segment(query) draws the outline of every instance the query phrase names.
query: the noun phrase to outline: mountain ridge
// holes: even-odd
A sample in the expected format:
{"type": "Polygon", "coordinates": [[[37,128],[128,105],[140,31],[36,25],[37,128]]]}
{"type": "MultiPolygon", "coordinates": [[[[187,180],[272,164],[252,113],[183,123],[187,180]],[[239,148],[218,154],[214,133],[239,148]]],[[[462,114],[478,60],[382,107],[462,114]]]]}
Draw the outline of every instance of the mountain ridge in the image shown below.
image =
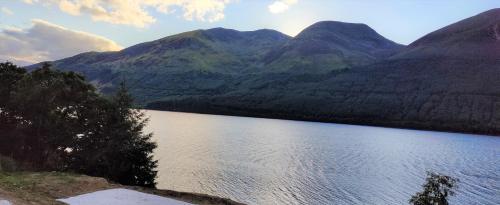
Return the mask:
{"type": "MultiPolygon", "coordinates": [[[[238,31],[233,29],[219,28],[213,28],[204,30],[199,29],[169,36],[152,41],[137,44],[117,52],[88,52],[71,57],[51,62],[56,69],[76,71],[83,74],[104,93],[110,93],[122,81],[126,81],[137,90],[137,97],[141,104],[165,95],[180,95],[185,92],[193,94],[204,94],[208,90],[225,89],[235,81],[236,76],[257,75],[266,73],[287,72],[288,69],[281,70],[270,68],[264,60],[277,49],[296,38],[288,36],[275,30],[263,29],[252,31],[238,31]],[[145,93],[139,91],[145,89],[151,90],[151,92],[145,93]],[[163,90],[159,94],[155,94],[153,90],[163,90]]],[[[323,56],[318,56],[321,60],[320,66],[302,69],[292,69],[291,72],[302,73],[312,72],[317,73],[326,73],[334,70],[347,69],[354,66],[346,62],[355,62],[367,59],[371,62],[376,58],[368,54],[373,47],[363,47],[363,54],[343,55],[349,53],[349,49],[337,48],[336,44],[330,44],[323,54],[327,56],[336,56],[336,60],[329,60],[323,56]],[[337,63],[342,62],[342,67],[337,63]]],[[[400,46],[384,38],[366,25],[354,24],[339,22],[323,22],[319,24],[336,24],[332,27],[355,27],[351,33],[358,31],[366,32],[366,36],[376,35],[373,38],[399,48],[400,46]]],[[[330,28],[329,34],[342,36],[344,41],[349,35],[330,28]]],[[[286,67],[280,62],[273,62],[274,67],[286,67]]],[[[40,65],[34,65],[27,68],[32,69],[40,65]]],[[[358,37],[364,34],[351,34],[358,37]]],[[[317,45],[312,45],[313,49],[317,45]]]]}
{"type": "Polygon", "coordinates": [[[495,9],[468,18],[428,34],[407,46],[401,46],[380,35],[366,25],[337,22],[321,22],[311,25],[294,38],[269,31],[262,31],[250,34],[233,30],[218,28],[194,32],[195,38],[183,35],[166,39],[174,44],[158,45],[177,48],[166,52],[158,52],[164,61],[155,61],[159,57],[146,55],[144,60],[127,59],[118,63],[91,63],[98,60],[114,57],[112,53],[103,54],[91,53],[92,57],[85,60],[73,60],[54,61],[54,67],[65,70],[81,71],[93,82],[99,85],[103,93],[110,93],[119,82],[126,80],[139,104],[150,109],[293,119],[452,131],[500,135],[500,37],[500,9],[495,9]],[[263,35],[268,38],[253,37],[263,35]]]}

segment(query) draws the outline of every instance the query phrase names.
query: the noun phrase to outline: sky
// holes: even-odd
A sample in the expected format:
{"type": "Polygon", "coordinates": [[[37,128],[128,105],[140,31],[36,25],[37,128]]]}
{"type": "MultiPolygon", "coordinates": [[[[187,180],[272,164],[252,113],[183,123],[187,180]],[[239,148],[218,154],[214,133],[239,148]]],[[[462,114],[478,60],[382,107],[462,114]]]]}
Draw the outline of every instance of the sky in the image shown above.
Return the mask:
{"type": "Polygon", "coordinates": [[[243,31],[255,30],[264,28],[277,30],[294,37],[302,30],[315,22],[328,20],[367,24],[385,37],[398,43],[409,44],[428,33],[463,19],[494,8],[500,8],[500,0],[0,0],[0,61],[8,60],[18,64],[25,65],[48,60],[55,60],[89,51],[114,51],[140,43],[191,30],[219,27],[230,28],[243,31]]]}

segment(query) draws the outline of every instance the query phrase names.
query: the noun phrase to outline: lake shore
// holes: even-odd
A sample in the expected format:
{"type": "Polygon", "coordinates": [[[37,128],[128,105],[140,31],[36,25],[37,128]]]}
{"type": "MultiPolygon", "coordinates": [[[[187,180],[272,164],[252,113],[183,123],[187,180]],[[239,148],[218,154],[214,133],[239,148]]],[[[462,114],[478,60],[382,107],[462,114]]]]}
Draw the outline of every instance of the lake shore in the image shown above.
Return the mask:
{"type": "Polygon", "coordinates": [[[330,116],[306,115],[299,115],[288,113],[278,113],[271,111],[259,111],[253,110],[249,111],[244,109],[233,109],[235,110],[218,108],[212,109],[196,109],[180,107],[149,107],[142,108],[145,110],[177,112],[199,114],[218,115],[240,117],[248,117],[268,119],[288,120],[297,121],[329,123],[352,125],[368,126],[388,128],[425,131],[433,131],[466,134],[500,136],[500,133],[491,131],[469,129],[465,127],[457,125],[449,126],[444,126],[441,124],[430,124],[413,121],[392,121],[376,120],[357,118],[334,118],[330,116]]]}
{"type": "Polygon", "coordinates": [[[179,192],[171,190],[162,190],[131,186],[127,186],[111,183],[102,178],[88,176],[69,173],[53,172],[0,172],[0,199],[6,200],[10,201],[13,205],[22,205],[37,204],[41,205],[64,204],[55,200],[107,189],[124,188],[141,192],[165,197],[194,204],[213,205],[244,205],[229,199],[195,193],[179,192]]]}

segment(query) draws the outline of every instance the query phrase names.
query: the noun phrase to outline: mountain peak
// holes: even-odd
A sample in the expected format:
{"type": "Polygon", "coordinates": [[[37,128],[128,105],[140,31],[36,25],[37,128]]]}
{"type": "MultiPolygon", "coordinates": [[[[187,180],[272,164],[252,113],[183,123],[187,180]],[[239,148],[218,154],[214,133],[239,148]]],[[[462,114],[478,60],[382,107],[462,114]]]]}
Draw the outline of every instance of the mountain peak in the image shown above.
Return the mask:
{"type": "Polygon", "coordinates": [[[365,24],[348,23],[336,21],[321,21],[316,23],[315,23],[305,29],[297,35],[298,38],[307,37],[312,33],[319,35],[330,35],[334,34],[341,35],[349,35],[361,32],[363,33],[367,33],[371,34],[376,33],[375,31],[365,24]]]}
{"type": "Polygon", "coordinates": [[[365,24],[361,23],[353,23],[338,21],[320,21],[308,26],[311,27],[348,27],[370,27],[365,24]]]}
{"type": "Polygon", "coordinates": [[[365,24],[361,23],[353,23],[338,21],[320,21],[308,26],[311,28],[315,27],[319,27],[338,28],[345,28],[349,27],[354,28],[352,27],[365,28],[369,28],[369,26],[365,24]]]}
{"type": "Polygon", "coordinates": [[[264,61],[274,71],[281,71],[291,69],[300,72],[314,72],[319,73],[361,65],[365,65],[389,56],[401,48],[401,45],[395,43],[383,37],[374,30],[365,24],[347,23],[335,21],[322,21],[309,26],[280,48],[274,50],[265,56],[264,61]]]}
{"type": "Polygon", "coordinates": [[[335,42],[342,45],[349,46],[348,44],[362,44],[366,46],[372,47],[389,48],[393,48],[399,46],[395,43],[387,39],[379,34],[373,29],[366,24],[354,23],[348,23],[336,21],[320,21],[308,27],[298,34],[296,38],[304,40],[321,39],[330,42],[335,42]]]}

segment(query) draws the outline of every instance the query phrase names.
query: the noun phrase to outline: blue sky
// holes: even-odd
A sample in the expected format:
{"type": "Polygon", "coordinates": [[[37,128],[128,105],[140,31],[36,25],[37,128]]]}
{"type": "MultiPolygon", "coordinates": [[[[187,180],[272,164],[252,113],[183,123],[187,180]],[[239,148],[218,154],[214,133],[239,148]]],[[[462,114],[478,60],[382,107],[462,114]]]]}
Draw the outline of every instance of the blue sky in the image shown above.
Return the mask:
{"type": "Polygon", "coordinates": [[[0,60],[10,59],[24,63],[60,58],[90,49],[95,50],[115,50],[142,42],[149,41],[185,31],[218,27],[232,28],[239,30],[254,30],[263,28],[274,29],[293,36],[306,27],[318,21],[329,20],[367,24],[387,38],[402,44],[408,44],[428,33],[452,23],[487,10],[500,7],[500,0],[87,0],[83,1],[73,0],[0,0],[0,60]],[[63,35],[76,35],[77,43],[68,37],[68,42],[62,42],[58,46],[75,48],[64,48],[47,51],[43,50],[45,40],[32,38],[53,38],[63,35]],[[22,44],[18,42],[25,42],[21,45],[39,43],[31,47],[36,47],[37,57],[30,56],[30,47],[25,48],[25,52],[15,56],[5,52],[22,44]],[[8,45],[6,40],[16,41],[8,45]],[[49,33],[54,29],[56,34],[49,33]],[[54,54],[50,52],[66,52],[54,54]]]}

